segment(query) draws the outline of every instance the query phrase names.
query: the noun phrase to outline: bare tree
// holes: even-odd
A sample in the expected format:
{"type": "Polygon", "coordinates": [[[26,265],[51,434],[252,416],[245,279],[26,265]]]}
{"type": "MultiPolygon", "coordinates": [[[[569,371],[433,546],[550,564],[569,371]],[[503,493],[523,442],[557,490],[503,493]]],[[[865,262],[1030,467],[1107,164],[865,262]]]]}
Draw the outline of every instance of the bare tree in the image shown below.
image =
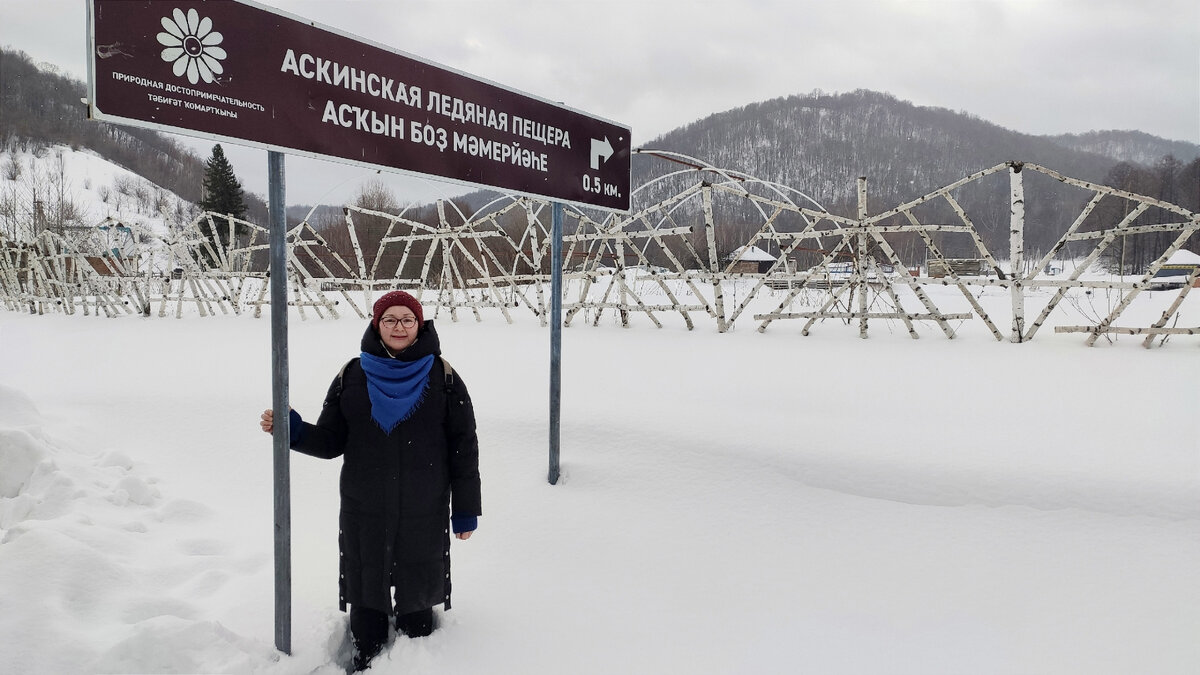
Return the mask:
{"type": "Polygon", "coordinates": [[[18,207],[19,201],[17,189],[15,185],[7,185],[0,192],[0,217],[3,221],[4,225],[3,233],[12,239],[16,239],[18,235],[18,207]]]}
{"type": "Polygon", "coordinates": [[[86,218],[86,209],[80,205],[72,182],[66,174],[64,154],[59,150],[48,173],[49,195],[50,200],[48,217],[49,223],[56,233],[65,237],[70,233],[87,227],[86,218]]]}
{"type": "Polygon", "coordinates": [[[19,158],[10,155],[6,160],[4,166],[4,176],[7,180],[14,181],[18,180],[20,178],[23,171],[23,166],[19,158]]]}
{"type": "MultiPolygon", "coordinates": [[[[392,222],[388,217],[358,213],[354,215],[354,225],[367,271],[376,266],[376,259],[380,254],[380,243],[387,233],[392,222]]],[[[397,214],[403,208],[395,196],[382,182],[371,180],[361,186],[353,204],[358,208],[390,214],[397,214]]],[[[384,250],[377,268],[378,274],[392,276],[400,262],[401,252],[384,250]]],[[[392,235],[403,234],[407,228],[393,228],[392,235]]]]}

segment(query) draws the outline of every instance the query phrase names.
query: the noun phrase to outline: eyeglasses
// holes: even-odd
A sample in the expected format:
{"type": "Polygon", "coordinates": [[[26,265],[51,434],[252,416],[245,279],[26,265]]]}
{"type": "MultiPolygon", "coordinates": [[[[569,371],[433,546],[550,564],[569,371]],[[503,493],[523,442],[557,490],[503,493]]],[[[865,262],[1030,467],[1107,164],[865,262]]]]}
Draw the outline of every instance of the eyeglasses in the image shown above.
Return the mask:
{"type": "Polygon", "coordinates": [[[415,318],[410,316],[405,318],[386,317],[380,320],[381,327],[388,329],[394,329],[398,323],[405,328],[412,328],[418,324],[415,318]]]}

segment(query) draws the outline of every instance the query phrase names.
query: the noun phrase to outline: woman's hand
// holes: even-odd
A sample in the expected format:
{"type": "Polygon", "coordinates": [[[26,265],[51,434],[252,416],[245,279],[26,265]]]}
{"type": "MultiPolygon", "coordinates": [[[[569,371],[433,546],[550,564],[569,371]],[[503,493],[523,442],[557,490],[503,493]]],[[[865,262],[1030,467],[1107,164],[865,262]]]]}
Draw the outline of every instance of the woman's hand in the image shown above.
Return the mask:
{"type": "Polygon", "coordinates": [[[273,409],[267,409],[262,413],[260,421],[260,426],[265,433],[273,433],[273,409]]]}
{"type": "Polygon", "coordinates": [[[468,531],[466,532],[456,533],[455,535],[457,539],[462,540],[466,540],[470,538],[474,531],[468,531]]]}

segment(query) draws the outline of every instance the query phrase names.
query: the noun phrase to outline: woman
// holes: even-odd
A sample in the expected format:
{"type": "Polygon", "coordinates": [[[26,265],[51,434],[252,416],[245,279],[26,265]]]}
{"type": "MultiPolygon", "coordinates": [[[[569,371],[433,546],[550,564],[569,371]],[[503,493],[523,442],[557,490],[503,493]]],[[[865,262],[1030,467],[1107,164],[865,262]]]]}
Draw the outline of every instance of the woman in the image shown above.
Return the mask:
{"type": "MultiPolygon", "coordinates": [[[[412,637],[426,636],[434,629],[433,606],[440,603],[450,610],[449,521],[458,540],[467,540],[476,528],[481,509],[477,437],[472,405],[463,381],[440,356],[440,344],[432,320],[425,322],[420,301],[404,291],[391,291],[374,303],[372,320],[361,339],[361,357],[348,362],[331,386],[316,425],[304,422],[294,410],[290,413],[291,448],[317,458],[343,457],[340,485],[340,607],[350,606],[350,628],[355,647],[354,668],[362,671],[381,650],[388,636],[388,616],[394,614],[397,631],[412,637]]],[[[273,410],[263,412],[260,424],[264,431],[273,431],[273,410]]]]}

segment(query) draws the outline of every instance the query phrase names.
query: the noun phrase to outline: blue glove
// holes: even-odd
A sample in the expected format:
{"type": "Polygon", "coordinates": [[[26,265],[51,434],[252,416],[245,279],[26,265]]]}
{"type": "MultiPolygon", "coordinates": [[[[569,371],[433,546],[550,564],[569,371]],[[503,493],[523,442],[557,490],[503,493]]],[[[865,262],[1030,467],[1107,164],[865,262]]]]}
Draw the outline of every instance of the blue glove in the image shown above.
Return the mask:
{"type": "Polygon", "coordinates": [[[451,517],[453,533],[457,534],[474,531],[477,527],[478,517],[474,515],[456,515],[451,517]]]}

